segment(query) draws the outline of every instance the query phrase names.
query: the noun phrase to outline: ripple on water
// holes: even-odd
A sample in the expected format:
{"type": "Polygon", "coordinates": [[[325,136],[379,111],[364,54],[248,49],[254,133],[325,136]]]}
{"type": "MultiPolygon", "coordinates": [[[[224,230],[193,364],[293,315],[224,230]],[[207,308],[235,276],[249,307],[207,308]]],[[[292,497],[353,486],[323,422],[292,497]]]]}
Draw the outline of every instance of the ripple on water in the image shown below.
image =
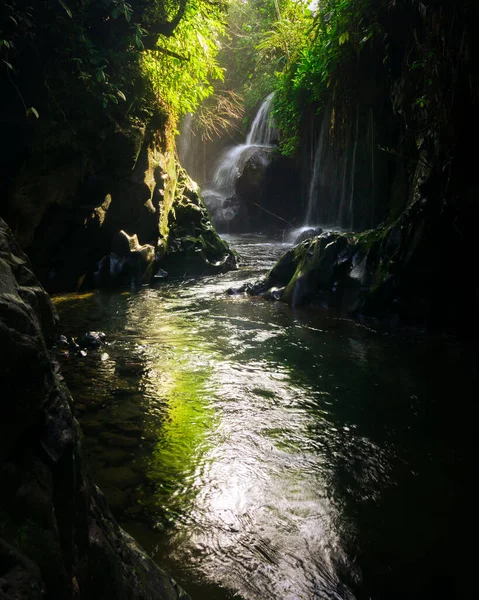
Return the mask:
{"type": "Polygon", "coordinates": [[[90,329],[106,330],[110,343],[105,361],[100,352],[64,361],[65,374],[74,395],[94,470],[103,478],[106,495],[128,530],[199,599],[296,600],[354,598],[353,590],[360,589],[363,597],[390,598],[409,597],[403,575],[407,571],[418,591],[442,559],[438,551],[429,565],[424,548],[446,547],[446,532],[427,511],[432,504],[441,515],[448,515],[450,482],[444,472],[452,436],[437,437],[436,411],[423,412],[448,390],[435,363],[430,369],[415,346],[388,340],[348,322],[292,310],[283,305],[227,297],[225,290],[246,277],[256,278],[271,266],[271,255],[285,250],[282,245],[258,243],[257,238],[243,238],[237,249],[244,254],[245,270],[218,277],[172,282],[134,294],[95,294],[82,299],[68,298],[58,304],[66,333],[73,334],[90,329]],[[447,490],[436,496],[434,489],[447,490]]]}

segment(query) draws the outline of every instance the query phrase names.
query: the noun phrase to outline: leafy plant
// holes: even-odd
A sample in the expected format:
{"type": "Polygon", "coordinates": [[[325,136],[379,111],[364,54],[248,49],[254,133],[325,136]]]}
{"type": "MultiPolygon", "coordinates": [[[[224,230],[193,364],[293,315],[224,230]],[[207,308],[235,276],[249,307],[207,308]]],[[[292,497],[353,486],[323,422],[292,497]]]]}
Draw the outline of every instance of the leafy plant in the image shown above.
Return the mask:
{"type": "Polygon", "coordinates": [[[155,92],[168,109],[174,121],[188,112],[194,112],[200,103],[214,92],[212,80],[222,80],[224,75],[216,60],[219,38],[224,32],[221,6],[217,7],[204,3],[190,2],[173,36],[160,35],[156,47],[144,53],[142,61],[144,72],[152,83],[155,92]]]}

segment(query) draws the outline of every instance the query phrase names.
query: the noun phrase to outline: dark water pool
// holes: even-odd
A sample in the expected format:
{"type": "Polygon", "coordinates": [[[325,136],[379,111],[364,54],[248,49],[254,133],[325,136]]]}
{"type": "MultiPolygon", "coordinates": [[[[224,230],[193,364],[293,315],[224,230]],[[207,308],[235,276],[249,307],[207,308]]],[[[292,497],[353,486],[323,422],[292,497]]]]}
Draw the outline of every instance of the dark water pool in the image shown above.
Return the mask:
{"type": "Polygon", "coordinates": [[[242,270],[222,276],[172,282],[137,292],[97,293],[56,299],[64,334],[73,335],[99,328],[107,333],[109,344],[85,357],[62,358],[65,376],[73,394],[92,469],[121,523],[196,599],[291,600],[336,599],[459,598],[469,589],[463,574],[459,532],[464,525],[459,507],[463,499],[459,463],[466,451],[464,425],[459,406],[466,407],[478,400],[462,355],[452,342],[379,332],[346,319],[249,298],[226,296],[225,289],[263,273],[286,246],[256,237],[244,236],[229,239],[244,258],[242,270]]]}

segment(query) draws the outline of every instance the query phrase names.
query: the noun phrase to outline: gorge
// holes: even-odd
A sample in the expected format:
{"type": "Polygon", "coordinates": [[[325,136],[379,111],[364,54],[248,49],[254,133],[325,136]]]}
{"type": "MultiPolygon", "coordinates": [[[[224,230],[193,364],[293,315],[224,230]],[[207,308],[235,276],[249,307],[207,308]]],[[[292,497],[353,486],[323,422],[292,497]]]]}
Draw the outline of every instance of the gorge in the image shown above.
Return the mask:
{"type": "Polygon", "coordinates": [[[58,0],[34,3],[11,0],[0,7],[0,117],[3,143],[0,149],[0,325],[1,387],[0,599],[97,599],[170,598],[262,600],[468,598],[474,593],[465,541],[472,514],[466,473],[472,473],[473,407],[478,391],[477,350],[479,290],[474,243],[479,206],[471,141],[478,130],[479,46],[474,30],[479,10],[476,2],[324,0],[311,4],[289,0],[208,1],[172,0],[58,0]]]}

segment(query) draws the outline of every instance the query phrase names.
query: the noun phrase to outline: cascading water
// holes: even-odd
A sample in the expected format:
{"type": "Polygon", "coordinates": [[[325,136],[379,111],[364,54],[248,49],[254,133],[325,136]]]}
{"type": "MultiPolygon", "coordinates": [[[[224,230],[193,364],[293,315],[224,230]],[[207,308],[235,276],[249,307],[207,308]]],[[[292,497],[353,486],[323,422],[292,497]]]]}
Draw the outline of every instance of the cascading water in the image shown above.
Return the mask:
{"type": "Polygon", "coordinates": [[[332,137],[332,112],[329,106],[324,112],[312,164],[303,230],[318,227],[349,230],[370,228],[375,224],[377,217],[375,208],[377,151],[375,137],[374,115],[372,109],[366,114],[362,114],[358,111],[353,119],[342,133],[341,144],[332,137]]]}
{"type": "Polygon", "coordinates": [[[352,158],[352,164],[351,168],[350,199],[348,213],[347,217],[349,222],[348,227],[351,231],[353,228],[353,218],[354,197],[355,191],[356,169],[356,160],[358,143],[359,131],[359,114],[360,113],[356,112],[356,125],[354,139],[353,143],[352,158]]]}
{"type": "Polygon", "coordinates": [[[263,166],[268,165],[270,152],[274,147],[274,142],[277,138],[278,134],[271,117],[271,106],[274,94],[270,93],[265,99],[256,115],[244,144],[240,144],[229,149],[221,156],[214,171],[210,185],[203,190],[203,197],[209,209],[216,224],[224,223],[230,221],[237,215],[239,208],[238,202],[235,198],[235,187],[237,179],[241,176],[248,161],[254,156],[256,161],[263,166]]]}
{"type": "Polygon", "coordinates": [[[324,153],[325,140],[326,140],[328,134],[327,127],[328,119],[325,117],[322,122],[320,130],[320,134],[314,155],[314,159],[312,169],[312,173],[308,193],[308,203],[305,221],[305,225],[312,225],[313,221],[313,214],[316,204],[316,193],[320,183],[320,179],[322,172],[324,153]]]}

